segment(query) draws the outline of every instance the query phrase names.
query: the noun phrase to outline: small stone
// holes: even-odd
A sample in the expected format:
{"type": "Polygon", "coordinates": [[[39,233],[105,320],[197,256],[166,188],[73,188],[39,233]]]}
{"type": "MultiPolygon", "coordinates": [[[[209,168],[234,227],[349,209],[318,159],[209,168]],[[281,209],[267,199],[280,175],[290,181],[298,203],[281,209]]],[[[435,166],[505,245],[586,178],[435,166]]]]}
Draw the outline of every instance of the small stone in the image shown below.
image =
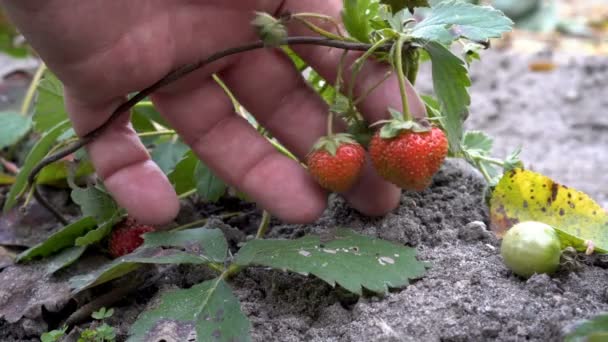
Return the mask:
{"type": "Polygon", "coordinates": [[[580,92],[579,92],[575,89],[569,89],[564,95],[564,100],[568,101],[569,102],[576,102],[580,100],[581,98],[580,92]]]}
{"type": "Polygon", "coordinates": [[[484,222],[480,221],[472,221],[465,226],[460,228],[458,231],[458,236],[461,240],[466,241],[472,241],[483,240],[488,239],[490,235],[484,222]]]}

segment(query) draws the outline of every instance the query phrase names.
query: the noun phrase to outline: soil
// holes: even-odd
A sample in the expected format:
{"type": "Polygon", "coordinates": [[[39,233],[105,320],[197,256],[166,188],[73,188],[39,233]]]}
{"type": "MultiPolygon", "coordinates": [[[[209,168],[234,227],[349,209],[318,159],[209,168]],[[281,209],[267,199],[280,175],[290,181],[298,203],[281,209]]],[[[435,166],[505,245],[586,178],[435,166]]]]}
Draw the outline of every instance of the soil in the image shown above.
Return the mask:
{"type": "MultiPolygon", "coordinates": [[[[287,225],[273,221],[269,237],[294,238],[310,233],[323,233],[338,225],[349,227],[361,233],[416,247],[420,258],[433,264],[426,276],[402,290],[394,290],[382,298],[368,294],[357,298],[312,277],[260,268],[246,270],[232,280],[231,284],[253,326],[253,341],[559,341],[578,321],[608,310],[608,260],[598,256],[584,258],[579,269],[560,272],[554,276],[536,275],[526,281],[515,276],[501,263],[498,240],[488,229],[488,209],[483,200],[484,182],[478,173],[461,161],[448,160],[434,179],[432,187],[421,193],[404,193],[399,208],[380,220],[367,218],[350,209],[340,197],[332,197],[329,208],[321,219],[310,225],[287,225]]],[[[505,51],[497,53],[484,53],[482,62],[476,62],[473,68],[472,106],[468,128],[483,130],[494,136],[496,155],[503,156],[519,145],[524,147],[522,158],[529,167],[546,174],[565,184],[587,192],[604,206],[608,205],[608,161],[608,118],[602,111],[608,104],[608,59],[593,57],[567,59],[550,73],[535,73],[528,71],[528,62],[538,56],[519,56],[505,51]]],[[[0,341],[33,341],[47,327],[53,312],[74,310],[74,301],[66,300],[64,280],[86,266],[77,265],[49,281],[36,276],[42,266],[34,264],[29,266],[9,266],[0,272],[0,318],[0,341]],[[7,317],[6,302],[19,292],[27,299],[14,304],[28,309],[24,317],[7,317]]],[[[135,295],[115,305],[116,314],[108,323],[116,327],[121,340],[140,311],[155,300],[162,290],[175,287],[187,287],[210,277],[204,269],[187,266],[171,266],[148,270],[144,274],[162,274],[135,295]]],[[[222,227],[229,236],[233,247],[251,233],[260,215],[256,214],[211,224],[222,227]]],[[[202,215],[199,206],[187,205],[181,219],[202,215]]],[[[431,88],[424,69],[418,88],[424,92],[431,88]]],[[[233,201],[228,206],[239,206],[233,201]]]]}

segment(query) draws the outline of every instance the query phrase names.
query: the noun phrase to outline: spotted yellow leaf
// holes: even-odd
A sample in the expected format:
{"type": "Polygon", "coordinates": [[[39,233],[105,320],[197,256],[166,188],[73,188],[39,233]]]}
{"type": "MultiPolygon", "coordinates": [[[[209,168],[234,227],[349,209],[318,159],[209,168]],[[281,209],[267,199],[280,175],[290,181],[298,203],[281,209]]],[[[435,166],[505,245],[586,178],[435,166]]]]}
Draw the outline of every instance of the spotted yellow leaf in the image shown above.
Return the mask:
{"type": "Polygon", "coordinates": [[[500,238],[511,227],[518,222],[529,221],[540,221],[552,226],[558,231],[563,247],[571,246],[578,250],[586,250],[591,243],[598,253],[608,253],[608,213],[587,195],[580,191],[557,183],[544,175],[523,169],[515,169],[505,173],[494,190],[490,202],[491,228],[500,238]]]}

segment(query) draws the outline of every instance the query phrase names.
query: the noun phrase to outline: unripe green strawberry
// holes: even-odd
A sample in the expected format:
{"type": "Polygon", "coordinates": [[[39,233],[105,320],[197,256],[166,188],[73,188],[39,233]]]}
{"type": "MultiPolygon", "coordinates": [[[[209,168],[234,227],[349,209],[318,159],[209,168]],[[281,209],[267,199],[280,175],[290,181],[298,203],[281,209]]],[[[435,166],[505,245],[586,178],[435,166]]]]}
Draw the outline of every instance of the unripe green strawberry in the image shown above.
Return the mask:
{"type": "Polygon", "coordinates": [[[339,134],[334,136],[321,138],[307,157],[306,160],[310,173],[321,186],[334,192],[344,192],[350,189],[359,176],[364,165],[365,161],[365,151],[362,146],[345,134],[339,134]]]}
{"type": "Polygon", "coordinates": [[[434,127],[427,131],[417,132],[410,130],[402,130],[394,138],[382,138],[380,132],[376,133],[372,139],[368,149],[374,166],[378,173],[385,179],[406,190],[421,191],[427,188],[431,183],[433,175],[438,171],[448,152],[448,142],[443,131],[438,128],[434,127]]]}
{"type": "Polygon", "coordinates": [[[114,226],[109,241],[109,253],[115,258],[131,253],[143,243],[143,238],[140,236],[148,232],[155,231],[154,227],[137,223],[135,220],[129,217],[114,226]]]}

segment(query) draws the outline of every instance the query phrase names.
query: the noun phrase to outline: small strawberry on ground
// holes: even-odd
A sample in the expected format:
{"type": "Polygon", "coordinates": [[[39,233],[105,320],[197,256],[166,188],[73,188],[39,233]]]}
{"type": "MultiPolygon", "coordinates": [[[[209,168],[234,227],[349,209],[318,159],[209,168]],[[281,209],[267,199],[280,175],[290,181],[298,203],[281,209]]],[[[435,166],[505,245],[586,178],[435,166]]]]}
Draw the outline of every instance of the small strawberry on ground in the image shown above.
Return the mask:
{"type": "Polygon", "coordinates": [[[357,180],[365,163],[365,151],[362,146],[355,141],[352,137],[346,134],[336,134],[320,138],[307,157],[306,160],[310,173],[321,186],[334,192],[343,192],[349,190],[357,180]]]}
{"type": "Polygon", "coordinates": [[[401,117],[401,113],[391,110],[394,119],[385,121],[385,125],[375,134],[370,143],[369,150],[374,167],[383,178],[406,190],[421,191],[427,188],[431,183],[433,175],[439,170],[448,152],[448,142],[444,132],[440,129],[412,121],[404,121],[401,117]]]}
{"type": "Polygon", "coordinates": [[[142,235],[145,233],[154,231],[156,229],[151,226],[140,224],[133,219],[129,217],[114,226],[109,241],[109,251],[112,257],[116,258],[130,253],[133,251],[143,243],[143,239],[142,235]]]}

